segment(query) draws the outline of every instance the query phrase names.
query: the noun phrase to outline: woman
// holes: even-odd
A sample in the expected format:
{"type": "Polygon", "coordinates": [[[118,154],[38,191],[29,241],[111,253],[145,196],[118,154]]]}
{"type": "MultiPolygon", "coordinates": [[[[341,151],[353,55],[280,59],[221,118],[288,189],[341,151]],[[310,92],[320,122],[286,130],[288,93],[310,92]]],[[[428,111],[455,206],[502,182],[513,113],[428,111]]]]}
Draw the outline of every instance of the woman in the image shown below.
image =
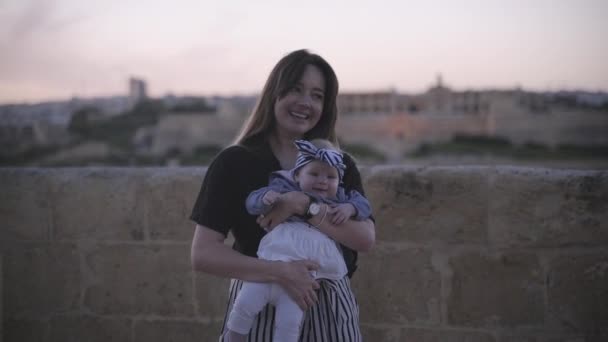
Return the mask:
{"type": "MultiPolygon", "coordinates": [[[[191,216],[196,223],[191,252],[193,266],[195,270],[233,279],[230,289],[230,307],[243,281],[279,283],[306,313],[300,341],[360,341],[358,309],[349,281],[356,268],[357,251],[368,252],[375,240],[375,227],[372,220],[357,221],[350,220],[337,227],[329,223],[322,226],[322,232],[340,243],[349,275],[338,281],[324,279],[317,282],[311,275],[319,266],[311,261],[299,261],[285,262],[256,259],[256,251],[264,233],[293,215],[306,216],[311,200],[305,193],[294,191],[284,195],[265,216],[253,217],[245,210],[245,200],[250,192],[266,185],[271,172],[293,169],[297,155],[294,140],[322,138],[336,144],[335,124],[337,119],[337,104],[338,82],[332,67],[322,58],[305,50],[297,50],[282,58],[273,69],[265,85],[256,108],[244,126],[234,145],[220,152],[209,167],[191,216]],[[224,240],[230,230],[236,240],[232,248],[225,245],[224,240]]],[[[274,309],[268,305],[259,315],[249,337],[249,341],[270,341],[274,319],[274,309]]],[[[343,182],[346,190],[356,190],[363,194],[360,175],[351,157],[345,155],[344,162],[348,171],[344,175],[343,182]]]]}

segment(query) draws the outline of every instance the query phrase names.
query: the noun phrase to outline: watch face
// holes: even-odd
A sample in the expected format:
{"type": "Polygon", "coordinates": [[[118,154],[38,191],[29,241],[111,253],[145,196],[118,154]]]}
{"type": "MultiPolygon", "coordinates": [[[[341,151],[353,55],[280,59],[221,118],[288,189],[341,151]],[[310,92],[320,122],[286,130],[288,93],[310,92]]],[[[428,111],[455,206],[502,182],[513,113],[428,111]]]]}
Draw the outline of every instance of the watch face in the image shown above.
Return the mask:
{"type": "Polygon", "coordinates": [[[309,213],[314,216],[315,215],[317,215],[320,211],[321,206],[317,203],[311,203],[309,207],[309,213]]]}

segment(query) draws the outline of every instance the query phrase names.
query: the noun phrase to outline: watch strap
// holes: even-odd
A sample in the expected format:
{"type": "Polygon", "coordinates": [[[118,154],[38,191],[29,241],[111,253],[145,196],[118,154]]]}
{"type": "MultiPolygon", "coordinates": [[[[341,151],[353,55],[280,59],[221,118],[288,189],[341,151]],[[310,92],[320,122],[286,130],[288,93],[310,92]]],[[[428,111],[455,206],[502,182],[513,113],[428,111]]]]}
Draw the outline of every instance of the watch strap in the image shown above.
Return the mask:
{"type": "Polygon", "coordinates": [[[309,200],[309,203],[307,207],[305,215],[304,215],[307,220],[312,218],[313,216],[310,211],[310,207],[312,204],[317,202],[316,198],[313,196],[307,193],[303,193],[308,196],[309,200]]]}

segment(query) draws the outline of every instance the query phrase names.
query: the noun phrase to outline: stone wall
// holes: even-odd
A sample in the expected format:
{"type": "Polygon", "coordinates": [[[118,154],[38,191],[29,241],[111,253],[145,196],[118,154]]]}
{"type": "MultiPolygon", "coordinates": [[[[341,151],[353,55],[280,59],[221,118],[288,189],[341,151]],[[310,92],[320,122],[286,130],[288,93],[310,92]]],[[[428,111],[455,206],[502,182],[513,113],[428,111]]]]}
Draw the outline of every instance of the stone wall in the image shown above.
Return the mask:
{"type": "MultiPolygon", "coordinates": [[[[362,328],[366,341],[479,342],[573,342],[608,341],[608,171],[575,171],[497,167],[416,168],[401,166],[362,169],[367,194],[373,205],[377,226],[377,243],[371,253],[360,256],[360,267],[352,282],[360,303],[362,328]]],[[[191,272],[189,253],[193,224],[187,219],[205,172],[204,168],[158,168],[140,169],[118,168],[0,169],[0,225],[0,241],[4,342],[123,341],[127,342],[214,341],[223,320],[228,280],[191,272]]]]}

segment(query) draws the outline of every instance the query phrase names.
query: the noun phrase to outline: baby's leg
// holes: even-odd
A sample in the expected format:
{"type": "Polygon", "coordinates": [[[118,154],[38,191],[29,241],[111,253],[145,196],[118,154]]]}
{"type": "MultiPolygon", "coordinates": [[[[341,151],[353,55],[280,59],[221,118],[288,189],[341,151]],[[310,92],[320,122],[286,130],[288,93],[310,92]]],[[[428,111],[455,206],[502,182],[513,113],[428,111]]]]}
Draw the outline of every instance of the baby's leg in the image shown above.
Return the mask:
{"type": "Polygon", "coordinates": [[[228,331],[225,336],[231,341],[241,341],[239,334],[244,341],[251,328],[256,316],[264,307],[268,302],[270,294],[270,288],[271,284],[248,282],[243,282],[243,286],[238,294],[228,319],[227,324],[228,331]]]}
{"type": "Polygon", "coordinates": [[[275,304],[276,310],[274,334],[274,341],[288,342],[290,341],[297,342],[300,335],[300,331],[304,315],[303,311],[289,296],[279,285],[274,285],[272,290],[274,295],[277,295],[275,304]]]}

